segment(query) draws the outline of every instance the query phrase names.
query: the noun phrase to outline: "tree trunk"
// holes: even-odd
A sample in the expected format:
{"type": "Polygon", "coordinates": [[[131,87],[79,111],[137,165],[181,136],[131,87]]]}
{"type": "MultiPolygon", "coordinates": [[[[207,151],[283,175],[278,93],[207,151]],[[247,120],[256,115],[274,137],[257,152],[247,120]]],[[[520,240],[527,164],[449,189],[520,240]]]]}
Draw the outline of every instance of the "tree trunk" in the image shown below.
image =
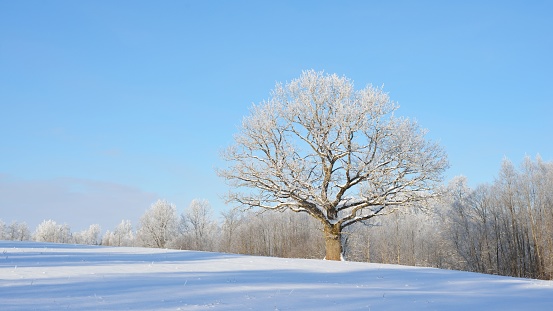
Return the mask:
{"type": "Polygon", "coordinates": [[[325,225],[324,231],[325,237],[326,256],[325,257],[326,260],[333,260],[340,261],[342,257],[341,231],[340,225],[335,225],[331,226],[325,225]]]}

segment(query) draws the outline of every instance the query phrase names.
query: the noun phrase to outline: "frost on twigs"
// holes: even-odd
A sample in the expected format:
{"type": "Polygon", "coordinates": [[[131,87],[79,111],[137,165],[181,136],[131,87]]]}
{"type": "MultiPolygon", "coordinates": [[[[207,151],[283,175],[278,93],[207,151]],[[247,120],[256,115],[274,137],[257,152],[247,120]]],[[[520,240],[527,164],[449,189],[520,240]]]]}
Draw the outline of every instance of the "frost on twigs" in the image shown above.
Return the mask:
{"type": "MultiPolygon", "coordinates": [[[[226,149],[222,156],[229,162],[229,167],[218,172],[235,188],[228,196],[229,201],[244,207],[255,207],[273,210],[289,210],[306,213],[319,220],[329,235],[340,235],[343,229],[355,223],[388,213],[396,209],[428,198],[433,192],[448,164],[442,147],[425,139],[426,130],[420,128],[416,122],[393,115],[398,107],[381,88],[368,86],[360,90],[354,90],[353,82],[347,78],[313,71],[304,71],[300,77],[286,84],[277,84],[269,99],[252,107],[250,115],[244,118],[240,132],[235,137],[235,143],[226,149]]],[[[331,256],[327,253],[327,259],[340,260],[338,252],[331,256]]],[[[339,251],[342,247],[335,247],[327,243],[327,251],[330,247],[339,251]]]]}

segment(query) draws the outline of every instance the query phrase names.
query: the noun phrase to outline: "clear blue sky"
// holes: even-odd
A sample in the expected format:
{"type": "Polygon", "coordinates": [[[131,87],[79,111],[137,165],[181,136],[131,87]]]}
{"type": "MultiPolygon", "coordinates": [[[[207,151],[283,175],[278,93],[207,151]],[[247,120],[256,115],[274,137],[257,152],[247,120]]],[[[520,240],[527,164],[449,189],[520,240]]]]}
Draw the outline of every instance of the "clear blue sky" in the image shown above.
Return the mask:
{"type": "Polygon", "coordinates": [[[541,155],[544,160],[553,161],[553,4],[549,1],[16,1],[0,0],[0,217],[4,222],[27,221],[32,231],[43,218],[69,224],[74,232],[98,222],[104,231],[129,218],[135,225],[144,211],[159,197],[175,203],[180,213],[195,198],[207,198],[216,210],[227,209],[220,197],[228,188],[213,170],[224,165],[218,153],[231,142],[250,106],[268,97],[276,82],[286,82],[299,76],[302,70],[313,69],[348,76],[360,89],[370,83],[384,88],[401,107],[397,114],[413,118],[430,131],[429,138],[440,141],[448,152],[451,168],[446,172],[446,181],[457,175],[466,175],[472,185],[493,181],[505,156],[518,165],[525,155],[541,155]]]}

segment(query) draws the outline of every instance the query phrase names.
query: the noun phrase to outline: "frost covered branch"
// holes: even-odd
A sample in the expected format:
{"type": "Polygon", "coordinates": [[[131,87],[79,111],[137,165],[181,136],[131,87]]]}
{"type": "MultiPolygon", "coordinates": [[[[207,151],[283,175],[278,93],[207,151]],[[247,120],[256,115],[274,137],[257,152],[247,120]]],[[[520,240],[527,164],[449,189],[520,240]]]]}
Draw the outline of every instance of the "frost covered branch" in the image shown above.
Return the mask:
{"type": "Polygon", "coordinates": [[[398,107],[381,88],[367,87],[358,91],[354,90],[352,81],[345,78],[313,71],[306,71],[298,78],[285,85],[277,84],[269,100],[253,106],[250,115],[243,120],[241,131],[235,137],[236,143],[228,148],[223,155],[230,165],[218,173],[234,187],[227,200],[248,208],[255,207],[277,210],[289,209],[296,212],[305,212],[319,220],[333,239],[340,235],[342,229],[354,223],[388,213],[402,206],[425,199],[432,193],[448,165],[445,153],[440,146],[425,139],[426,131],[420,128],[417,123],[408,119],[395,117],[394,113],[398,107]]]}

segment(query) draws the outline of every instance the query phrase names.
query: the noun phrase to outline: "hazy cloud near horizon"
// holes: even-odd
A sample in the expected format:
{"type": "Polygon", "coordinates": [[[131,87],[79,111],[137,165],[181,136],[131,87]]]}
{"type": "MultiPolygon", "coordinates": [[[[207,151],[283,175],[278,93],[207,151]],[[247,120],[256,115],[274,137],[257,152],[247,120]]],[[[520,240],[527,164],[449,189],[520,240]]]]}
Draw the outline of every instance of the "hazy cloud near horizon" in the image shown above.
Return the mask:
{"type": "Polygon", "coordinates": [[[103,232],[111,230],[124,219],[130,220],[135,227],[140,217],[158,197],[155,193],[147,192],[137,188],[116,183],[74,178],[61,178],[38,180],[23,180],[0,174],[0,219],[6,223],[15,221],[27,223],[32,232],[41,221],[51,219],[61,224],[65,223],[69,225],[73,233],[87,228],[90,224],[100,224],[103,232]]]}

